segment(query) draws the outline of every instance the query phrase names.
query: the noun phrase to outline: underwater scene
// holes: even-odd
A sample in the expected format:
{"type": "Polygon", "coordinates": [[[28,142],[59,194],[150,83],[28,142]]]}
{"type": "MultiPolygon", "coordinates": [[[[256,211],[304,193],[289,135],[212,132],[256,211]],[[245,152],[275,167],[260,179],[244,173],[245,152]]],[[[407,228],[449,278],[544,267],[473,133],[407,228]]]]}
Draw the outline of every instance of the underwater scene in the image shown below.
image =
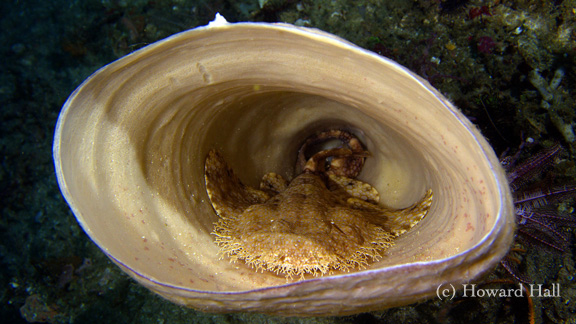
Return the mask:
{"type": "MultiPolygon", "coordinates": [[[[2,323],[576,323],[576,131],[576,0],[410,0],[299,0],[1,0],[0,146],[2,162],[0,169],[0,284],[0,318],[2,323]],[[409,172],[397,165],[399,182],[418,182],[413,192],[398,197],[410,202],[394,207],[381,178],[395,181],[392,175],[369,176],[395,144],[378,145],[379,130],[359,129],[369,118],[348,108],[361,106],[361,94],[372,95],[370,68],[385,56],[391,79],[397,72],[414,82],[414,99],[448,109],[445,126],[439,114],[427,113],[402,121],[402,108],[382,132],[400,143],[428,143],[421,153],[400,149],[409,172]],[[214,49],[177,42],[152,44],[181,32],[210,24],[205,31],[240,22],[282,23],[271,38],[258,26],[225,41],[213,41],[199,33],[190,39],[205,37],[214,49]],[[447,238],[418,236],[439,211],[461,211],[466,219],[476,212],[492,208],[510,216],[499,228],[484,225],[499,222],[487,212],[459,233],[463,220],[446,215],[447,238]],[[262,162],[262,157],[279,156],[270,142],[300,120],[329,119],[326,125],[309,120],[306,133],[285,142],[290,162],[262,162]],[[260,66],[274,62],[284,74],[244,84],[240,81],[219,82],[231,71],[262,73],[260,66]],[[189,50],[206,56],[190,70],[207,89],[184,91],[187,65],[168,61],[175,57],[186,57],[189,50]],[[463,184],[455,183],[450,176],[468,158],[490,172],[463,184]],[[195,101],[199,104],[219,109],[245,124],[215,120],[212,115],[174,109],[195,101]],[[433,159],[447,144],[481,132],[478,147],[454,148],[453,159],[433,159]],[[364,73],[349,90],[333,95],[323,91],[339,85],[329,77],[353,76],[364,73]],[[309,225],[312,239],[292,236],[264,237],[261,229],[305,233],[304,227],[292,228],[295,223],[309,225]],[[260,32],[271,47],[254,61],[249,43],[260,32]],[[446,134],[423,139],[411,123],[447,130],[446,134]],[[444,206],[446,188],[464,188],[457,206],[444,206]],[[387,270],[386,258],[402,261],[402,250],[416,266],[387,270]],[[191,275],[180,282],[164,281],[164,274],[187,267],[191,275]],[[150,216],[134,202],[149,196],[160,216],[150,216]],[[383,283],[377,279],[380,269],[396,273],[397,282],[383,283]],[[152,94],[181,86],[167,104],[152,94]],[[462,257],[444,270],[430,270],[436,262],[462,257]],[[104,219],[117,214],[131,234],[104,219]],[[243,300],[244,272],[254,294],[243,300]],[[214,125],[205,134],[192,129],[192,123],[214,125]],[[114,106],[150,101],[115,113],[114,106]],[[102,77],[82,83],[100,68],[125,57],[97,73],[102,77]],[[316,79],[307,72],[334,66],[316,79]],[[464,117],[462,134],[449,124],[464,117]],[[446,173],[446,184],[440,175],[426,173],[433,167],[446,173]],[[192,155],[194,143],[200,143],[202,157],[192,155]],[[494,150],[482,161],[484,142],[494,150]],[[379,305],[376,301],[379,289],[388,293],[379,305]],[[313,54],[299,56],[295,43],[313,54]],[[330,290],[331,280],[342,286],[351,289],[330,290]],[[297,88],[309,78],[314,87],[297,88]],[[464,248],[467,237],[479,244],[464,248]],[[323,225],[332,235],[316,234],[323,225]],[[166,259],[151,254],[166,249],[166,259]],[[219,88],[228,82],[243,88],[219,88]],[[473,196],[488,197],[475,205],[473,196]],[[155,84],[153,79],[163,77],[167,83],[155,84]],[[278,107],[269,111],[262,100],[278,107]],[[241,100],[229,104],[228,94],[241,100]],[[211,214],[209,220],[191,215],[211,214]],[[177,259],[189,254],[191,263],[177,259]],[[136,211],[113,209],[125,205],[136,211]],[[420,280],[402,282],[403,276],[420,280]],[[315,110],[316,103],[330,108],[315,110]],[[184,181],[164,180],[167,175],[184,181]],[[136,268],[142,262],[150,271],[136,268]],[[163,233],[174,233],[174,242],[163,233]]],[[[389,94],[399,105],[410,100],[389,94]]]]}

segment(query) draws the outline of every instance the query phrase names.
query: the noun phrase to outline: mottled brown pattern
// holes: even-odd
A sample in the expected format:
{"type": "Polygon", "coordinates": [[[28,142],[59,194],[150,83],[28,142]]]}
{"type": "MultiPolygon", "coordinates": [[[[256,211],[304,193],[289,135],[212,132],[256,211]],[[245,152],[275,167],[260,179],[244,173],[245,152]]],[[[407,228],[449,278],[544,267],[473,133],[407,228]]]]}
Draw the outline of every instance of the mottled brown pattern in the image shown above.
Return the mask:
{"type": "Polygon", "coordinates": [[[254,268],[271,271],[291,277],[310,273],[314,275],[330,273],[334,270],[348,270],[365,266],[372,260],[380,258],[384,250],[392,246],[394,238],[417,224],[426,214],[432,202],[432,191],[428,191],[421,201],[405,209],[393,210],[378,205],[379,193],[369,184],[324,170],[326,157],[336,157],[331,161],[338,163],[333,169],[346,164],[346,157],[358,161],[358,152],[342,148],[320,151],[308,160],[302,173],[288,184],[281,176],[271,173],[264,176],[259,190],[243,185],[219,151],[213,150],[208,153],[205,166],[206,188],[213,206],[219,217],[213,232],[222,255],[227,255],[232,261],[243,260],[254,268]]]}

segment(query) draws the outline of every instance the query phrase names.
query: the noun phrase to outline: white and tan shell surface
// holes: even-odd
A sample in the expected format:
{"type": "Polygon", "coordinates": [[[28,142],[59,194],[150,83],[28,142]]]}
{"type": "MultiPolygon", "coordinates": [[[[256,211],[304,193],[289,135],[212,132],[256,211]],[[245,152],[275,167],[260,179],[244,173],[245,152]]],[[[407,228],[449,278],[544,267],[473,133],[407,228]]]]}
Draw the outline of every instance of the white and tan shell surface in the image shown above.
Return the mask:
{"type": "Polygon", "coordinates": [[[138,282],[174,302],[210,312],[251,311],[285,315],[329,315],[348,314],[408,304],[435,295],[438,285],[470,282],[493,268],[506,252],[513,238],[514,223],[511,197],[504,173],[487,141],[463,115],[427,83],[394,62],[357,47],[328,33],[286,25],[250,23],[229,24],[221,22],[181,33],[137,51],[101,69],[82,84],[68,99],[59,117],[54,144],[54,158],[60,188],[84,230],[103,251],[138,282]],[[275,172],[292,179],[297,151],[303,140],[315,132],[336,127],[346,128],[357,134],[372,154],[359,178],[377,187],[383,204],[399,209],[417,201],[429,187],[434,191],[434,201],[428,215],[413,229],[399,238],[382,259],[358,271],[292,280],[267,272],[257,272],[244,264],[219,258],[212,231],[217,217],[208,199],[204,182],[204,162],[209,149],[219,149],[244,183],[255,187],[265,173],[275,172]]]}

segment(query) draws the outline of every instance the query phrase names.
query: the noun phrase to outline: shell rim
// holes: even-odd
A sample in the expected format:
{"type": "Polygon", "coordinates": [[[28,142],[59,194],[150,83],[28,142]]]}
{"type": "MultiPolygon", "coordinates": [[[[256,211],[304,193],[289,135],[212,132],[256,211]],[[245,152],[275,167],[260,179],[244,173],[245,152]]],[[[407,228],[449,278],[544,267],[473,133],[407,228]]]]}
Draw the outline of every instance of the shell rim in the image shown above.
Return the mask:
{"type": "MultiPolygon", "coordinates": [[[[503,203],[504,199],[500,198],[498,212],[492,227],[475,245],[464,251],[446,258],[434,260],[406,263],[378,269],[370,269],[360,270],[350,273],[317,277],[284,284],[247,290],[235,291],[220,291],[200,290],[166,283],[140,273],[108,253],[103,243],[93,237],[93,233],[87,226],[83,220],[82,214],[76,206],[71,194],[67,188],[62,169],[60,140],[63,126],[71,104],[85,84],[89,83],[94,76],[107,69],[112,67],[125,58],[141,55],[143,51],[152,49],[169,40],[180,37],[186,34],[200,32],[207,29],[213,30],[230,28],[232,26],[247,26],[261,28],[271,28],[301,35],[317,40],[328,40],[335,45],[343,47],[360,55],[366,55],[385,62],[400,72],[409,75],[415,79],[419,85],[443,103],[442,104],[462,126],[471,133],[474,125],[458,117],[455,106],[446,104],[446,100],[426,81],[407,68],[388,58],[362,48],[344,39],[315,28],[300,27],[282,23],[266,23],[250,22],[230,23],[226,22],[222,24],[201,26],[177,33],[147,46],[114,61],[98,69],[94,72],[76,88],[66,101],[58,117],[55,129],[53,145],[52,149],[57,181],[62,194],[82,228],[93,242],[98,246],[106,256],[135,276],[158,286],[193,293],[216,295],[243,295],[298,286],[316,282],[340,280],[364,275],[400,271],[404,268],[418,266],[428,267],[437,266],[457,258],[463,258],[465,254],[479,249],[495,234],[493,230],[503,221],[506,205],[503,203]]],[[[498,186],[498,197],[502,197],[506,187],[505,180],[498,176],[498,172],[492,163],[489,163],[489,167],[495,175],[498,186]]],[[[491,161],[485,149],[475,136],[474,141],[487,161],[491,161]]],[[[501,258],[506,253],[502,253],[501,258]]]]}

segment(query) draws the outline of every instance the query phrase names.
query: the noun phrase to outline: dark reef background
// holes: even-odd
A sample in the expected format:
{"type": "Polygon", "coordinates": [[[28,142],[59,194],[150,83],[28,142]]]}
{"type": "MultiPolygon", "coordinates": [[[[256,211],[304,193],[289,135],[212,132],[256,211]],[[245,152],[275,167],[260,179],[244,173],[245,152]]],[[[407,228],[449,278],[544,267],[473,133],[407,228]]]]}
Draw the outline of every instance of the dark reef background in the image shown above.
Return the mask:
{"type": "MultiPolygon", "coordinates": [[[[207,314],[173,305],[138,285],[107,259],[82,231],[59,192],[54,173],[51,152],[54,127],[61,107],[69,94],[96,69],[131,52],[174,33],[208,23],[218,11],[231,22],[244,21],[284,22],[323,29],[399,62],[425,78],[455,103],[482,131],[499,155],[509,148],[513,153],[522,142],[526,144],[519,161],[556,142],[565,148],[558,161],[541,179],[551,183],[572,183],[576,181],[574,124],[576,117],[576,0],[461,1],[457,0],[236,0],[1,0],[0,5],[1,24],[0,45],[0,209],[0,323],[46,322],[51,323],[461,323],[529,323],[532,309],[536,323],[576,323],[576,291],[573,244],[563,253],[524,243],[516,246],[527,251],[515,254],[518,270],[535,282],[550,288],[552,283],[561,283],[561,298],[458,298],[452,301],[432,300],[410,306],[346,317],[320,318],[281,318],[256,314],[207,314]]],[[[505,283],[513,279],[500,267],[486,278],[492,287],[515,287],[505,283]]],[[[573,200],[565,199],[553,205],[556,212],[573,217],[573,200]]],[[[574,240],[574,228],[561,228],[567,238],[574,240]]]]}

